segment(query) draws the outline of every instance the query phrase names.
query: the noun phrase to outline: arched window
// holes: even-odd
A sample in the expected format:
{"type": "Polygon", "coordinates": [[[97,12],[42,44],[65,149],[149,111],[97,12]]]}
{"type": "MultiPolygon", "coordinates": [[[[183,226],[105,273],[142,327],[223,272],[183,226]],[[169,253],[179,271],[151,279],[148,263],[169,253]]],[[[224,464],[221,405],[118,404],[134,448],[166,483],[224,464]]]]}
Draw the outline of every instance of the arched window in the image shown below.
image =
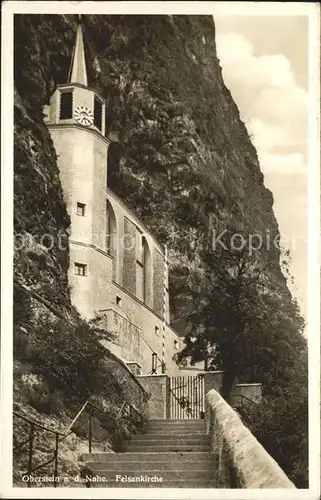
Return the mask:
{"type": "Polygon", "coordinates": [[[113,279],[116,280],[117,248],[117,227],[115,213],[111,204],[107,199],[106,212],[106,249],[108,254],[113,257],[113,279]]]}
{"type": "Polygon", "coordinates": [[[148,243],[146,239],[139,230],[137,230],[136,249],[137,249],[136,254],[136,296],[145,303],[149,306],[151,306],[151,255],[148,243]]]}
{"type": "Polygon", "coordinates": [[[150,296],[151,296],[150,292],[151,278],[151,256],[148,244],[146,239],[143,235],[142,240],[142,251],[143,273],[143,302],[149,305],[150,301],[150,296]]]}
{"type": "Polygon", "coordinates": [[[107,187],[113,188],[117,183],[119,177],[120,171],[121,149],[120,144],[116,142],[112,142],[108,148],[107,171],[107,187]]]}

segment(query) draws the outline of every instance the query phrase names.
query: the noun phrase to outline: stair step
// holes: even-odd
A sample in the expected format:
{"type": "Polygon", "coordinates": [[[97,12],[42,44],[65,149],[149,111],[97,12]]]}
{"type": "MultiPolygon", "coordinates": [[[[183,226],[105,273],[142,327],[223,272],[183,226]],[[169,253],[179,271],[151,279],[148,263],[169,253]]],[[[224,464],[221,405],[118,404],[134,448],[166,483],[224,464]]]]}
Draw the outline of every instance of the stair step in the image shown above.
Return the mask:
{"type": "Polygon", "coordinates": [[[181,419],[183,420],[162,420],[164,421],[158,420],[150,420],[147,425],[150,426],[169,426],[167,427],[173,426],[188,425],[186,426],[192,427],[205,426],[205,421],[203,420],[187,420],[181,419]]]}
{"type": "Polygon", "coordinates": [[[111,460],[101,461],[87,461],[86,464],[93,472],[101,473],[101,471],[139,471],[143,470],[147,475],[151,470],[166,471],[174,470],[177,471],[191,471],[196,470],[213,471],[214,463],[214,455],[204,458],[189,460],[183,460],[181,456],[177,458],[176,455],[170,459],[160,460],[146,460],[144,455],[140,454],[140,458],[145,459],[139,461],[136,459],[132,461],[119,460],[115,461],[111,460]]]}
{"type": "Polygon", "coordinates": [[[202,435],[207,435],[205,429],[200,429],[197,431],[192,430],[184,428],[181,428],[174,431],[168,431],[165,429],[147,429],[144,433],[140,434],[134,434],[137,435],[144,435],[157,434],[157,439],[159,437],[158,436],[164,434],[169,435],[169,438],[170,437],[178,435],[193,435],[197,436],[202,435]]]}
{"type": "Polygon", "coordinates": [[[147,426],[150,427],[167,427],[165,428],[174,427],[178,427],[183,426],[188,427],[191,429],[193,429],[197,427],[205,427],[205,423],[204,420],[198,420],[194,422],[193,422],[186,420],[181,420],[178,422],[172,422],[168,420],[169,421],[159,422],[151,422],[153,421],[148,422],[147,426]]]}
{"type": "Polygon", "coordinates": [[[150,421],[142,434],[133,435],[127,445],[127,451],[120,453],[87,453],[82,455],[81,459],[92,472],[94,481],[91,482],[91,487],[123,488],[212,488],[216,488],[215,473],[215,455],[210,452],[210,444],[204,420],[182,419],[159,419],[150,421]],[[132,481],[127,478],[134,478],[132,481]]]}
{"type": "Polygon", "coordinates": [[[159,452],[158,451],[138,452],[110,453],[111,452],[91,453],[85,453],[79,458],[84,462],[103,462],[107,463],[112,462],[128,462],[137,461],[160,462],[164,461],[169,463],[175,461],[176,464],[180,462],[184,463],[189,462],[193,462],[201,460],[208,461],[212,460],[214,455],[208,450],[203,451],[198,451],[186,452],[182,451],[178,452],[167,451],[159,452]]]}
{"type": "Polygon", "coordinates": [[[203,436],[208,435],[204,429],[191,430],[187,428],[183,428],[171,430],[168,430],[163,428],[159,429],[155,428],[149,428],[151,429],[147,429],[141,434],[137,434],[134,436],[141,436],[143,439],[143,436],[155,436],[158,440],[159,436],[165,435],[169,437],[174,436],[196,436],[203,436]]]}
{"type": "Polygon", "coordinates": [[[140,436],[133,436],[129,442],[129,445],[133,445],[137,446],[144,445],[154,446],[171,444],[176,445],[185,444],[190,445],[209,444],[209,440],[208,436],[199,436],[201,437],[188,436],[181,438],[177,436],[170,439],[167,435],[163,435],[157,439],[153,439],[147,436],[143,438],[140,436]]]}
{"type": "Polygon", "coordinates": [[[187,432],[201,431],[205,431],[206,427],[204,424],[198,425],[200,424],[189,426],[191,425],[185,424],[172,424],[174,425],[167,424],[154,424],[146,426],[145,431],[154,430],[154,429],[161,430],[168,432],[178,431],[182,429],[183,430],[187,432]]]}
{"type": "Polygon", "coordinates": [[[204,425],[205,420],[202,418],[153,418],[149,420],[148,421],[149,424],[179,424],[187,422],[192,425],[193,424],[198,424],[203,423],[204,425]]]}
{"type": "Polygon", "coordinates": [[[209,440],[209,436],[202,432],[197,433],[199,434],[193,433],[173,433],[171,434],[162,432],[164,433],[155,433],[137,434],[132,436],[130,440],[131,442],[139,440],[140,441],[152,441],[167,440],[171,440],[174,438],[177,440],[193,440],[198,441],[209,440]]]}
{"type": "Polygon", "coordinates": [[[216,488],[217,484],[215,480],[204,479],[202,480],[198,479],[182,480],[174,479],[172,480],[165,480],[161,482],[125,482],[113,480],[106,483],[102,482],[103,483],[91,483],[91,487],[116,488],[177,488],[216,488]]]}
{"type": "Polygon", "coordinates": [[[200,451],[209,451],[209,444],[196,444],[192,443],[190,444],[186,443],[174,444],[176,443],[160,444],[152,444],[148,443],[140,444],[136,444],[132,443],[134,444],[129,444],[127,448],[128,452],[148,452],[152,450],[155,452],[170,451],[174,452],[187,451],[191,452],[200,451]]]}
{"type": "Polygon", "coordinates": [[[116,480],[118,475],[131,477],[136,476],[142,475],[148,477],[154,477],[163,478],[163,480],[187,480],[191,479],[195,480],[197,479],[202,480],[204,479],[213,480],[214,468],[205,470],[185,470],[181,469],[177,470],[173,468],[172,470],[166,470],[152,469],[146,470],[143,466],[138,470],[133,470],[129,468],[120,468],[120,466],[118,470],[108,470],[106,463],[104,468],[100,470],[95,469],[95,470],[92,469],[93,476],[100,478],[104,478],[105,480],[112,481],[116,480]]]}
{"type": "Polygon", "coordinates": [[[190,428],[205,427],[205,420],[195,421],[182,420],[178,421],[173,421],[167,420],[169,421],[162,421],[164,422],[158,421],[149,421],[146,425],[150,427],[151,426],[159,426],[169,428],[169,427],[173,427],[175,428],[181,426],[185,426],[190,428]]]}

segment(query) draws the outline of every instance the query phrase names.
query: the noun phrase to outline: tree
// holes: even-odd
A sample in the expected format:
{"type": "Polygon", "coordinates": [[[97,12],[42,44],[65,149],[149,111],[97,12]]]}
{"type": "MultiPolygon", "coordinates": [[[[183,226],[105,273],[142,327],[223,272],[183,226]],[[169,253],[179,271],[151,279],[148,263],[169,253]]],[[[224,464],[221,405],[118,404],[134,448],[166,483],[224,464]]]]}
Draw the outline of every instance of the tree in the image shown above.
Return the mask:
{"type": "Polygon", "coordinates": [[[269,252],[264,248],[253,252],[247,243],[242,246],[235,244],[234,234],[241,234],[240,240],[249,242],[249,235],[231,230],[224,233],[222,244],[215,248],[203,247],[202,260],[207,265],[200,284],[196,277],[181,277],[181,294],[194,292],[195,298],[191,312],[185,316],[186,329],[185,346],[177,356],[177,362],[183,362],[189,358],[192,363],[208,358],[208,369],[219,369],[224,370],[222,388],[223,396],[228,400],[236,376],[242,382],[261,382],[263,389],[263,402],[254,409],[249,407],[246,423],[257,438],[299,488],[308,486],[308,378],[307,345],[303,334],[305,325],[297,303],[292,297],[286,285],[286,279],[281,271],[279,261],[281,261],[282,271],[288,275],[289,252],[273,249],[269,252]]]}
{"type": "Polygon", "coordinates": [[[219,247],[205,252],[203,258],[207,266],[205,280],[207,289],[200,305],[188,318],[191,326],[185,338],[185,346],[178,356],[179,362],[188,357],[193,363],[207,357],[209,367],[224,370],[222,391],[224,397],[228,399],[235,377],[240,376],[250,381],[261,381],[270,392],[276,390],[275,380],[278,376],[278,385],[286,383],[298,357],[298,352],[306,351],[306,344],[302,334],[304,322],[299,313],[298,307],[287,288],[285,279],[280,270],[278,260],[275,255],[275,249],[269,254],[262,251],[253,251],[248,244],[250,240],[246,233],[229,229],[222,238],[219,247]]]}

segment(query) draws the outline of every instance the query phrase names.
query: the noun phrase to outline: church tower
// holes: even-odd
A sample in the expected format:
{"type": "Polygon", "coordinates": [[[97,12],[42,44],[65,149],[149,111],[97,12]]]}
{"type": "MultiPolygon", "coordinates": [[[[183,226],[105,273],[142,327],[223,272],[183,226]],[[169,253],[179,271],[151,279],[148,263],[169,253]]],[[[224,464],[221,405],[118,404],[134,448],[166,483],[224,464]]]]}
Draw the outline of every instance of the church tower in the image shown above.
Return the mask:
{"type": "Polygon", "coordinates": [[[46,122],[56,149],[64,197],[71,220],[69,279],[72,301],[82,315],[88,318],[93,316],[96,308],[105,307],[106,301],[109,292],[108,285],[111,281],[112,263],[106,247],[106,199],[107,177],[107,160],[109,141],[106,137],[106,102],[102,96],[88,85],[82,26],[79,24],[67,83],[58,85],[50,100],[50,104],[47,108],[47,117],[46,122]]]}

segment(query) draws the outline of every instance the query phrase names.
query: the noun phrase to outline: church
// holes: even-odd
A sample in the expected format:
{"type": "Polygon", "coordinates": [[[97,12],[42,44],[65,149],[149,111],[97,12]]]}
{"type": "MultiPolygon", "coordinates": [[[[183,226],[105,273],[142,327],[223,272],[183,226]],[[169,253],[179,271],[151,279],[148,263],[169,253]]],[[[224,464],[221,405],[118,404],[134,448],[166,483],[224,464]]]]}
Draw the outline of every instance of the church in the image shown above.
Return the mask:
{"type": "Polygon", "coordinates": [[[107,186],[107,168],[109,147],[112,141],[106,123],[106,101],[96,90],[88,86],[88,81],[82,27],[79,23],[68,79],[65,84],[58,85],[44,111],[46,116],[45,120],[55,147],[64,197],[71,220],[70,239],[70,262],[68,276],[72,303],[84,319],[101,318],[102,326],[114,335],[114,340],[106,342],[106,346],[129,366],[135,374],[167,373],[173,377],[181,372],[172,357],[179,350],[181,338],[170,326],[167,251],[149,231],[130,208],[107,186]]]}

